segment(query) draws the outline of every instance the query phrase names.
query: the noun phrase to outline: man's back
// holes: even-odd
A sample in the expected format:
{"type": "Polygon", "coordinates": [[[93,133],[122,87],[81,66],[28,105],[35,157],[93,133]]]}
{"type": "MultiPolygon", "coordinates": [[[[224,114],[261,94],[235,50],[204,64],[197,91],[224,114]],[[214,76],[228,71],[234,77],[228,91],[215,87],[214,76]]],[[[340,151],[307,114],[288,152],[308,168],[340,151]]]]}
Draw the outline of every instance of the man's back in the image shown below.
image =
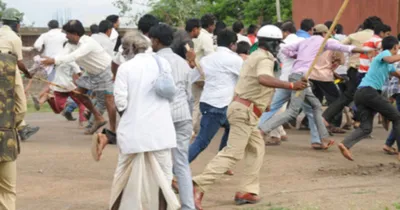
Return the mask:
{"type": "MultiPolygon", "coordinates": [[[[362,45],[370,39],[371,39],[374,34],[374,31],[369,29],[368,29],[361,31],[351,34],[345,39],[341,42],[344,44],[348,45],[352,45],[356,47],[362,47],[362,45]]],[[[360,64],[360,60],[359,58],[360,54],[358,53],[353,53],[349,59],[349,66],[354,68],[358,68],[360,64]]]]}
{"type": "Polygon", "coordinates": [[[97,33],[99,34],[93,34],[91,37],[101,45],[107,53],[111,56],[113,56],[114,46],[113,42],[106,34],[102,33],[97,33]]]}
{"type": "Polygon", "coordinates": [[[10,52],[18,56],[18,60],[22,60],[22,42],[20,38],[9,26],[2,26],[0,29],[0,51],[4,53],[6,53],[10,52]]]}
{"type": "Polygon", "coordinates": [[[51,30],[41,35],[38,39],[34,44],[35,50],[36,48],[39,52],[40,51],[44,48],[42,55],[45,56],[53,58],[63,50],[63,46],[66,41],[67,41],[66,34],[61,31],[63,30],[59,29],[51,29],[51,30]]]}

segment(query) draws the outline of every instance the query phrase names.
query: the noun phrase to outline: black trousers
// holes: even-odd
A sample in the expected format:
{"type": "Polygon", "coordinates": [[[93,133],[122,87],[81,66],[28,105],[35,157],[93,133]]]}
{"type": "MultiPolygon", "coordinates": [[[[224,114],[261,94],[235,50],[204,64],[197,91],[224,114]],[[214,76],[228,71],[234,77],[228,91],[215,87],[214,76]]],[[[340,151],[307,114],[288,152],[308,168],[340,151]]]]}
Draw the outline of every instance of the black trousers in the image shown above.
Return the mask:
{"type": "Polygon", "coordinates": [[[357,85],[358,79],[357,74],[358,76],[358,70],[352,67],[351,66],[348,70],[347,75],[349,79],[346,83],[346,89],[340,96],[340,97],[336,100],[324,111],[323,116],[324,117],[326,121],[331,122],[337,114],[341,113],[343,109],[347,106],[353,101],[354,95],[357,89],[357,85]]]}
{"type": "Polygon", "coordinates": [[[353,131],[350,135],[346,137],[342,143],[349,149],[362,139],[366,137],[372,132],[373,124],[374,113],[378,112],[382,115],[387,119],[393,123],[393,131],[395,132],[397,145],[400,150],[400,114],[395,107],[393,107],[391,103],[376,90],[370,87],[363,87],[358,90],[355,94],[354,100],[360,117],[360,127],[353,131]]]}

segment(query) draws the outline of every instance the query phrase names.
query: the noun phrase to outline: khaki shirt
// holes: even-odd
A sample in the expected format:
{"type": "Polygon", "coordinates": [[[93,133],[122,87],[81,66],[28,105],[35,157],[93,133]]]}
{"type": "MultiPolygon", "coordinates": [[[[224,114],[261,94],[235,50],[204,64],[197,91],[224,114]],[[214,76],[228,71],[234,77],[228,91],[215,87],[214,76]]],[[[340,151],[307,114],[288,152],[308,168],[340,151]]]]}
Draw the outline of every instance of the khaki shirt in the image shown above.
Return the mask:
{"type": "MultiPolygon", "coordinates": [[[[362,31],[351,34],[345,39],[342,42],[343,44],[350,45],[361,48],[365,42],[366,42],[373,37],[375,31],[368,29],[362,31]]],[[[358,69],[358,68],[360,64],[360,54],[358,53],[354,53],[353,55],[352,53],[349,59],[349,66],[354,68],[358,69]]]]}
{"type": "Polygon", "coordinates": [[[16,55],[18,59],[19,62],[23,59],[22,50],[22,42],[21,38],[8,26],[4,25],[0,28],[0,51],[4,53],[6,53],[10,52],[16,55]]]}
{"type": "Polygon", "coordinates": [[[271,102],[274,91],[274,88],[266,87],[259,83],[258,76],[262,75],[266,75],[274,77],[274,71],[273,73],[274,65],[274,56],[270,53],[262,49],[258,49],[250,55],[244,63],[242,69],[240,73],[239,79],[235,89],[235,93],[238,97],[252,101],[262,113],[271,102]]]}

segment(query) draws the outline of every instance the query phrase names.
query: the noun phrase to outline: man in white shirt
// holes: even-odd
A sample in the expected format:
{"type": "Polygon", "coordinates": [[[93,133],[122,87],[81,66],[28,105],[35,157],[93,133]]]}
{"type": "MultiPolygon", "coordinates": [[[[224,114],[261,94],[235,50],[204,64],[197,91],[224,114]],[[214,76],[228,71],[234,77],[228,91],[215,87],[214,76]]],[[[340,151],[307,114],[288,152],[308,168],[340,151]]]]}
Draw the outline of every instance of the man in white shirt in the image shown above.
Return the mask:
{"type": "MultiPolygon", "coordinates": [[[[119,36],[119,34],[117,30],[119,28],[120,24],[119,16],[117,15],[110,15],[105,19],[109,21],[113,24],[111,35],[109,36],[113,44],[113,51],[118,51],[114,49],[119,49],[117,48],[116,47],[119,36]]],[[[98,31],[102,32],[100,30],[98,31]]],[[[100,26],[98,27],[100,28],[100,26]]]]}
{"type": "Polygon", "coordinates": [[[170,63],[172,71],[172,75],[174,79],[177,90],[175,94],[174,100],[170,103],[172,119],[173,120],[176,134],[177,147],[172,149],[173,161],[173,171],[177,178],[178,186],[173,182],[174,189],[179,190],[179,195],[182,205],[182,210],[195,210],[191,172],[188,160],[188,151],[192,133],[191,112],[191,85],[189,75],[190,71],[190,67],[186,61],[177,54],[175,54],[169,46],[170,46],[173,40],[173,29],[169,26],[165,24],[161,24],[150,28],[149,36],[152,41],[152,47],[154,51],[159,56],[166,59],[170,63]]]}
{"type": "Polygon", "coordinates": [[[62,28],[59,28],[59,24],[57,20],[51,20],[48,24],[48,26],[50,30],[48,32],[41,34],[37,40],[35,41],[34,46],[35,49],[40,52],[43,50],[42,56],[51,57],[49,58],[54,58],[54,56],[60,53],[63,49],[63,44],[67,41],[66,34],[62,32],[62,28]]]}
{"type": "Polygon", "coordinates": [[[120,121],[117,132],[117,138],[119,149],[119,156],[113,182],[109,209],[155,209],[166,210],[166,203],[169,209],[180,209],[179,201],[173,192],[171,186],[173,176],[172,171],[172,164],[171,149],[176,147],[176,135],[170,109],[170,102],[157,94],[154,87],[154,81],[158,78],[161,67],[165,72],[171,73],[171,66],[165,58],[158,57],[159,64],[153,54],[145,53],[149,45],[146,39],[138,32],[127,32],[122,41],[128,60],[120,66],[115,82],[115,104],[122,115],[120,121]],[[154,189],[161,189],[160,193],[154,189]]]}
{"type": "Polygon", "coordinates": [[[225,132],[222,138],[219,149],[222,150],[226,145],[229,133],[229,124],[227,118],[227,109],[234,96],[234,89],[239,76],[239,72],[242,66],[243,62],[242,58],[236,53],[236,47],[237,37],[234,32],[227,30],[222,30],[218,36],[218,46],[217,51],[203,58],[200,63],[205,75],[205,84],[203,92],[200,99],[200,108],[202,116],[200,130],[196,138],[189,148],[189,162],[191,162],[207,147],[221,126],[225,128],[225,132]]]}
{"type": "Polygon", "coordinates": [[[245,41],[249,43],[251,47],[252,44],[249,38],[248,37],[243,35],[245,30],[244,24],[240,21],[236,21],[232,26],[232,30],[236,33],[238,38],[237,42],[245,41]]]}
{"type": "Polygon", "coordinates": [[[110,21],[106,20],[104,20],[100,22],[99,27],[99,33],[97,34],[93,34],[91,37],[99,43],[106,51],[110,56],[113,56],[114,53],[113,53],[115,45],[111,39],[110,40],[113,28],[113,24],[110,21]]]}
{"type": "MultiPolygon", "coordinates": [[[[202,28],[199,35],[196,39],[193,39],[194,49],[196,56],[195,62],[198,64],[203,57],[208,55],[214,52],[215,50],[213,38],[213,32],[216,26],[216,19],[214,15],[210,14],[205,14],[201,19],[202,28]]],[[[194,82],[192,88],[192,92],[194,100],[194,104],[192,116],[193,116],[193,123],[194,135],[197,135],[200,129],[200,124],[201,114],[199,105],[200,103],[200,98],[203,90],[204,82],[204,77],[202,69],[196,68],[193,72],[192,70],[191,81],[194,82]]]]}
{"type": "Polygon", "coordinates": [[[76,81],[78,87],[76,91],[82,94],[75,94],[77,99],[81,101],[92,113],[94,116],[96,121],[90,131],[93,134],[101,127],[107,123],[100,113],[94,107],[90,99],[85,94],[88,90],[97,91],[104,91],[106,100],[106,104],[110,122],[110,130],[115,132],[116,116],[116,111],[114,102],[112,74],[110,68],[111,62],[111,58],[103,48],[95,40],[88,36],[84,35],[85,31],[81,22],[77,20],[71,20],[63,26],[63,28],[67,35],[68,43],[64,49],[63,55],[47,59],[41,62],[45,65],[50,65],[54,64],[58,65],[75,61],[81,67],[86,70],[85,74],[76,81]]]}

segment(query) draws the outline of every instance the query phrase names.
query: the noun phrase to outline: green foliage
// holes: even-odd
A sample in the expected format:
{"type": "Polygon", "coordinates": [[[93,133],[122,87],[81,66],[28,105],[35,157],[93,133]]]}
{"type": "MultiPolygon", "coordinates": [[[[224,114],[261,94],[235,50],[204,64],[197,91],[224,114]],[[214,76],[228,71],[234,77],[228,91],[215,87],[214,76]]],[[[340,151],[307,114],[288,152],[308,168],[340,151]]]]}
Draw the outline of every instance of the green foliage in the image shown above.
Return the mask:
{"type": "MultiPolygon", "coordinates": [[[[247,25],[248,24],[256,22],[259,24],[263,24],[261,23],[266,22],[272,23],[277,22],[276,9],[276,7],[275,0],[250,0],[246,5],[244,12],[244,17],[245,15],[244,21],[247,25]]],[[[281,16],[283,21],[288,20],[292,18],[292,0],[280,0],[281,8],[281,16]]]]}
{"type": "Polygon", "coordinates": [[[6,9],[6,3],[2,1],[4,0],[0,0],[0,19],[2,16],[3,11],[6,9]]]}
{"type": "Polygon", "coordinates": [[[161,0],[151,4],[152,9],[150,13],[154,15],[164,22],[171,25],[176,26],[184,26],[187,19],[195,17],[200,13],[200,7],[203,6],[202,1],[190,0],[161,0]]]}

